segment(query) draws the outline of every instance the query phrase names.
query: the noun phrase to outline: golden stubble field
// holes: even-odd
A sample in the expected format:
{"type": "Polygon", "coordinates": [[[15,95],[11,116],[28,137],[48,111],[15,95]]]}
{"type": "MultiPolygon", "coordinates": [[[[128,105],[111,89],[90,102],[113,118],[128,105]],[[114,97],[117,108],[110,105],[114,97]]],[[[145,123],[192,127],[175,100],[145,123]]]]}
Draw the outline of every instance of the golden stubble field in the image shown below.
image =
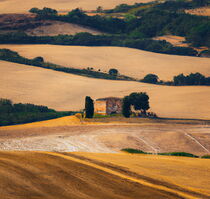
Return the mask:
{"type": "Polygon", "coordinates": [[[0,78],[0,96],[3,98],[7,98],[16,102],[31,103],[45,105],[58,110],[79,110],[84,108],[84,102],[85,96],[90,96],[94,99],[110,96],[122,97],[131,93],[132,92],[147,92],[150,97],[151,112],[152,111],[156,112],[160,117],[183,118],[189,118],[210,119],[210,99],[210,87],[206,86],[185,86],[179,87],[165,86],[161,86],[136,82],[107,80],[89,78],[40,68],[1,61],[0,64],[0,73],[3,74],[0,78]]]}
{"type": "Polygon", "coordinates": [[[68,67],[83,68],[92,67],[96,70],[100,69],[102,71],[109,71],[110,68],[114,68],[118,69],[121,74],[133,77],[139,79],[143,78],[146,74],[153,73],[158,75],[160,79],[165,80],[172,80],[173,76],[177,75],[181,73],[188,74],[192,72],[199,72],[207,76],[210,76],[210,58],[205,58],[182,56],[170,55],[154,53],[146,51],[129,48],[117,47],[93,47],[71,46],[47,45],[0,45],[0,48],[7,48],[19,52],[23,56],[30,58],[33,58],[37,56],[43,56],[45,59],[47,61],[58,64],[68,67]]]}
{"type": "Polygon", "coordinates": [[[184,198],[191,199],[202,198],[204,199],[209,197],[209,176],[207,175],[210,171],[209,160],[200,160],[188,158],[147,156],[120,154],[110,154],[64,153],[66,154],[51,152],[0,152],[0,187],[1,197],[5,199],[20,199],[24,198],[31,199],[39,198],[52,199],[68,199],[72,198],[85,199],[89,198],[94,199],[137,199],[141,198],[148,199],[177,199],[184,198]],[[91,160],[85,159],[90,158],[91,160]]]}
{"type": "Polygon", "coordinates": [[[56,9],[60,11],[69,11],[76,8],[81,8],[85,10],[95,10],[98,6],[102,6],[103,8],[108,9],[115,7],[115,6],[123,3],[130,4],[138,3],[143,2],[149,2],[153,0],[109,0],[105,1],[101,0],[94,0],[96,1],[90,0],[70,0],[72,1],[66,0],[41,0],[43,1],[35,0],[26,1],[18,0],[1,0],[0,3],[0,13],[23,13],[27,12],[30,8],[35,7],[41,8],[46,7],[48,7],[56,9]]]}

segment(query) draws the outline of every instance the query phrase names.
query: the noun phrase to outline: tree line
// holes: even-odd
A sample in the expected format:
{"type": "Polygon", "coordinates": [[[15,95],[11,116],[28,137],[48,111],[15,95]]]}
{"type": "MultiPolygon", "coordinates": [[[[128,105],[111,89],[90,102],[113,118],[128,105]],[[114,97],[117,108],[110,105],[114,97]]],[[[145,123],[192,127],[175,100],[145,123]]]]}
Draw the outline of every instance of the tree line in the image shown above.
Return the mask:
{"type": "Polygon", "coordinates": [[[15,33],[0,34],[0,44],[45,44],[64,45],[68,45],[91,46],[110,46],[127,47],[139,49],[158,53],[162,53],[176,55],[195,56],[199,55],[197,51],[191,48],[187,47],[175,47],[169,43],[165,41],[157,41],[152,39],[146,38],[132,38],[126,35],[93,35],[89,33],[78,33],[75,35],[69,35],[47,36],[30,36],[25,33],[21,32],[13,32],[15,33]]]}
{"type": "Polygon", "coordinates": [[[11,100],[5,99],[0,99],[0,126],[13,125],[18,124],[22,124],[31,122],[47,120],[74,114],[76,112],[58,112],[53,109],[49,109],[48,107],[44,106],[37,105],[31,104],[26,104],[20,103],[14,104],[11,100]]]}
{"type": "Polygon", "coordinates": [[[180,74],[176,76],[173,77],[173,81],[171,81],[165,82],[161,80],[160,81],[158,76],[154,74],[148,74],[141,80],[139,81],[141,82],[154,84],[169,85],[179,86],[190,85],[210,85],[210,77],[206,77],[200,73],[196,72],[198,73],[191,73],[188,75],[180,74]]]}

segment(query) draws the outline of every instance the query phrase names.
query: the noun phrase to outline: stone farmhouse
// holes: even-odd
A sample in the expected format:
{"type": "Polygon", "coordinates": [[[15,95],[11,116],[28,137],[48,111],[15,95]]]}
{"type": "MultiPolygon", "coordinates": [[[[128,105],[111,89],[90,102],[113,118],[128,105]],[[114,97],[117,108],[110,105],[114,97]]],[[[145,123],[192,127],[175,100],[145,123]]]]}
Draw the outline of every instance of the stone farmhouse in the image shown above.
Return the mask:
{"type": "Polygon", "coordinates": [[[104,115],[117,114],[122,113],[122,98],[112,97],[109,97],[105,98],[101,98],[96,100],[94,106],[95,110],[95,114],[96,113],[104,115]]]}

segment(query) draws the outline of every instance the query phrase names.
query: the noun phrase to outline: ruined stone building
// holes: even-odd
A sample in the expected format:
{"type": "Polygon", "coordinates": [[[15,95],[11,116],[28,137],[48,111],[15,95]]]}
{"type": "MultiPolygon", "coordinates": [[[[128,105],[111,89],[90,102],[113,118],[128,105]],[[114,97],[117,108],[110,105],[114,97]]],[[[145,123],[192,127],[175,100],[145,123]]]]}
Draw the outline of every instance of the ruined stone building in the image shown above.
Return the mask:
{"type": "Polygon", "coordinates": [[[122,112],[122,98],[112,97],[109,97],[105,98],[101,98],[96,100],[94,105],[95,111],[95,113],[101,114],[103,115],[118,114],[122,112]]]}

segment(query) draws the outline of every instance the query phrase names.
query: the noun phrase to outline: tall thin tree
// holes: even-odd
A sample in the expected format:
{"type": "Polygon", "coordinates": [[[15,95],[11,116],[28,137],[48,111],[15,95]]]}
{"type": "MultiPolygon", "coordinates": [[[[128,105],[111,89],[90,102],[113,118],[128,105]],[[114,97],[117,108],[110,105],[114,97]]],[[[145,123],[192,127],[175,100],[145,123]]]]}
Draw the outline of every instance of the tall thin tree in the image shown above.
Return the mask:
{"type": "Polygon", "coordinates": [[[92,99],[90,98],[92,97],[86,96],[85,101],[85,114],[86,112],[85,117],[88,118],[93,118],[94,112],[94,103],[92,99]]]}

